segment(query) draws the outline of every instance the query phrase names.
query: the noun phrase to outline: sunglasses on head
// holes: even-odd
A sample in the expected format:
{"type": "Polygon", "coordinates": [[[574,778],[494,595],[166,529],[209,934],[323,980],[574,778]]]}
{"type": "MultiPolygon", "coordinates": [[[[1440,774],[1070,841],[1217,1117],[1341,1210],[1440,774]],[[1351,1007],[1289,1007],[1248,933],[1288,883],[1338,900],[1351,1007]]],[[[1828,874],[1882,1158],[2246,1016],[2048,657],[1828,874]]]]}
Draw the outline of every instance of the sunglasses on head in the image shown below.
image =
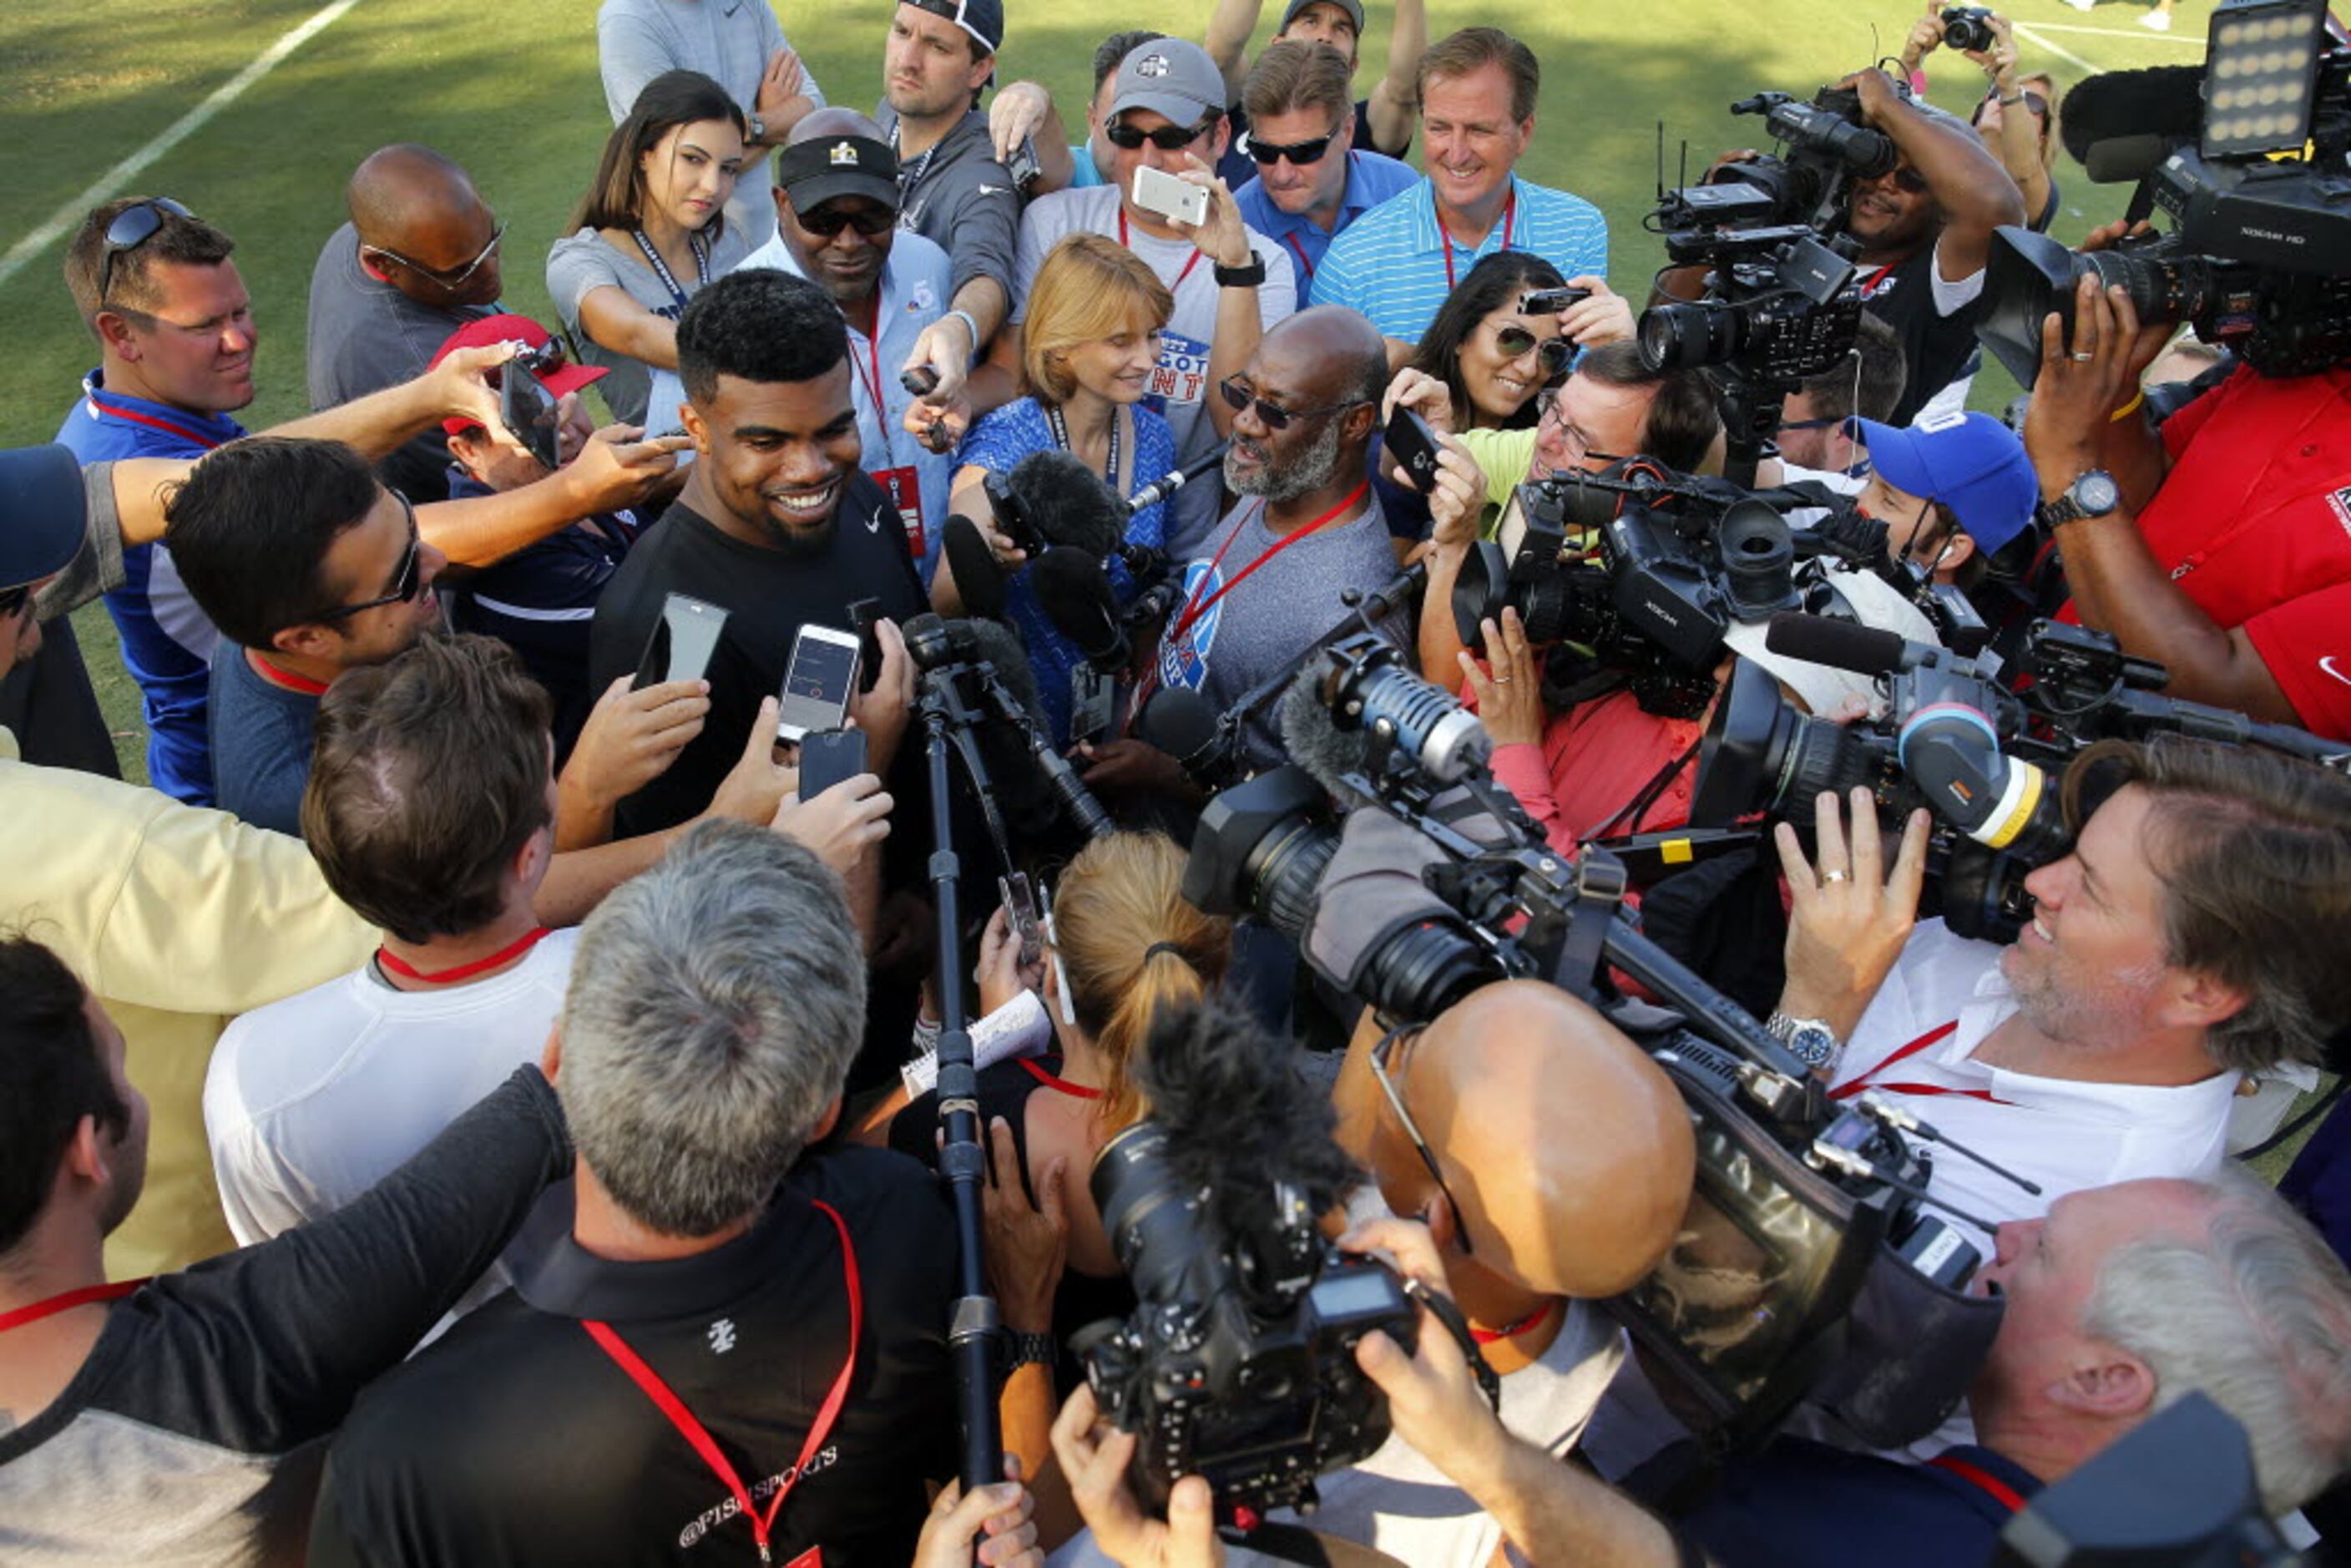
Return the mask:
{"type": "Polygon", "coordinates": [[[870,239],[884,234],[895,225],[898,217],[893,211],[871,206],[847,208],[823,204],[804,213],[796,213],[795,221],[804,231],[826,239],[837,237],[845,227],[854,227],[859,235],[870,239]]]}
{"type": "Polygon", "coordinates": [[[1531,350],[1537,351],[1539,365],[1547,376],[1559,374],[1567,368],[1574,354],[1575,345],[1563,336],[1539,340],[1531,330],[1522,326],[1511,324],[1498,328],[1495,334],[1496,347],[1509,359],[1518,359],[1531,350]]]}
{"type": "Polygon", "coordinates": [[[1219,392],[1229,407],[1238,413],[1254,406],[1259,419],[1270,431],[1285,430],[1295,420],[1317,418],[1343,413],[1360,405],[1364,400],[1357,400],[1311,409],[1286,409],[1260,396],[1238,376],[1232,376],[1219,383],[1219,392]]]}
{"type": "Polygon", "coordinates": [[[1161,151],[1175,152],[1189,146],[1208,130],[1213,121],[1208,120],[1189,128],[1173,125],[1164,126],[1146,131],[1120,120],[1114,120],[1105,128],[1104,134],[1114,146],[1123,150],[1133,151],[1142,147],[1146,141],[1161,151]]]}
{"type": "Polygon", "coordinates": [[[1246,149],[1251,158],[1259,165],[1270,166],[1285,158],[1294,165],[1310,165],[1322,161],[1336,132],[1321,137],[1290,144],[1270,143],[1249,137],[1246,149]]]}
{"type": "Polygon", "coordinates": [[[163,197],[143,201],[123,210],[111,220],[105,233],[98,297],[100,308],[106,307],[117,257],[141,247],[163,227],[168,216],[193,217],[189,209],[172,198],[163,197]]]}
{"type": "Polygon", "coordinates": [[[329,608],[304,618],[311,622],[330,622],[390,604],[413,601],[423,591],[420,562],[421,538],[413,507],[403,495],[394,492],[407,517],[408,542],[388,591],[375,598],[357,603],[329,608]]]}

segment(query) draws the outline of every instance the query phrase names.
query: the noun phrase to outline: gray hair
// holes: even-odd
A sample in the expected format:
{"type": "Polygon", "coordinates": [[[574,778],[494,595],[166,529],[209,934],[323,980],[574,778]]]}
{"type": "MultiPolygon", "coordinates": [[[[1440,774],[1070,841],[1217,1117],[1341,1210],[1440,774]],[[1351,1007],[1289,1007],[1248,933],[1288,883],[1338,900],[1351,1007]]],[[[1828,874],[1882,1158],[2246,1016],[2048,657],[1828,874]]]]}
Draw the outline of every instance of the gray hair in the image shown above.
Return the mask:
{"type": "Polygon", "coordinates": [[[624,1211],[660,1233],[704,1237],[762,1207],[837,1097],[862,1033],[867,979],[855,926],[839,881],[810,850],[783,835],[739,823],[710,821],[693,830],[656,865],[620,886],[584,924],[564,1005],[559,1092],[580,1157],[624,1211]]]}
{"type": "Polygon", "coordinates": [[[2351,1274],[2314,1229],[2263,1183],[2232,1166],[2197,1186],[2212,1204],[2200,1241],[2153,1239],[2120,1247],[2105,1260],[2084,1314],[2083,1330],[2144,1360],[2155,1375],[2157,1409],[2193,1389],[2210,1396],[2246,1429],[2265,1506],[2275,1515],[2296,1508],[2351,1466],[2351,1274]]]}

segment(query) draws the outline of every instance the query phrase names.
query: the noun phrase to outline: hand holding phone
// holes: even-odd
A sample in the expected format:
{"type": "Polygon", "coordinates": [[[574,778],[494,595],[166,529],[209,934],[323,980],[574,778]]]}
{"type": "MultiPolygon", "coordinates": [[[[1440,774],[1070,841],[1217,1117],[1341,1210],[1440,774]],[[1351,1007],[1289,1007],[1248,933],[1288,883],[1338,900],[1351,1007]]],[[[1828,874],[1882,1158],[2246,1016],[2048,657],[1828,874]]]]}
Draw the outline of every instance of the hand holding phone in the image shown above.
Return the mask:
{"type": "Polygon", "coordinates": [[[670,681],[702,679],[706,674],[728,612],[686,595],[672,592],[666,597],[661,617],[652,631],[632,682],[632,691],[670,681]]]}
{"type": "Polygon", "coordinates": [[[850,700],[858,688],[859,637],[855,632],[808,623],[799,629],[779,695],[778,740],[796,745],[810,731],[842,727],[850,700]]]}
{"type": "Polygon", "coordinates": [[[1419,414],[1401,402],[1395,405],[1386,425],[1383,444],[1387,459],[1405,476],[1414,489],[1426,495],[1436,485],[1440,447],[1432,426],[1419,414]]]}
{"type": "Polygon", "coordinates": [[[809,801],[833,786],[869,771],[867,738],[862,731],[848,728],[811,732],[802,737],[799,760],[798,798],[809,801]]]}
{"type": "Polygon", "coordinates": [[[1136,205],[1177,222],[1197,227],[1207,223],[1211,197],[1208,190],[1147,165],[1137,165],[1134,173],[1133,198],[1136,205]]]}
{"type": "Polygon", "coordinates": [[[561,422],[555,399],[519,358],[502,368],[500,385],[500,418],[515,440],[550,470],[559,466],[559,444],[561,422]]]}

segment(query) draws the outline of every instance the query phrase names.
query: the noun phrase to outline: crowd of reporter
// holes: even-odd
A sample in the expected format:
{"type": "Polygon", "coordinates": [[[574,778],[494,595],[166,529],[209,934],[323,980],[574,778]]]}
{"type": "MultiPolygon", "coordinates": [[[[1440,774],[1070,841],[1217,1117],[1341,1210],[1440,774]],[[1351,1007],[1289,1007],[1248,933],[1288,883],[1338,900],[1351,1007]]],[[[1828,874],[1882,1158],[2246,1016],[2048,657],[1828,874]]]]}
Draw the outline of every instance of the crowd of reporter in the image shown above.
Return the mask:
{"type": "MultiPolygon", "coordinates": [[[[1893,61],[1822,89],[1887,156],[1814,220],[1840,241],[1855,316],[1833,361],[1792,376],[1677,361],[1644,313],[1720,307],[1726,278],[1612,239],[1596,206],[1515,172],[1538,134],[1543,67],[1500,26],[1430,39],[1422,0],[1396,0],[1383,77],[1357,99],[1363,0],[1290,0],[1253,59],[1259,0],[1219,0],[1204,39],[1112,33],[1081,111],[1026,79],[998,0],[900,0],[872,117],[827,100],[766,4],[605,0],[596,23],[613,132],[576,155],[579,209],[541,247],[557,322],[501,308],[514,235],[450,151],[392,143],[360,163],[310,284],[306,418],[253,434],[257,309],[200,196],[110,199],[68,242],[63,292],[99,349],[51,445],[0,452],[0,1552],[8,1562],[1573,1563],[1985,1563],[2011,1516],[2197,1393],[2242,1430],[2263,1516],[2340,1551],[2351,1450],[2351,1122],[2334,1115],[2276,1193],[2236,1160],[2341,1062],[2351,1018],[2351,432],[2337,363],[2285,375],[2183,340],[2089,267],[2047,318],[2018,427],[1966,409],[2000,248],[2061,212],[2056,81],[2022,73],[2009,17],[1930,5],[1893,61]],[[1309,1408],[1383,1415],[1294,1432],[1295,1387],[1217,1391],[1238,1452],[1344,1449],[1348,1461],[1260,1509],[1156,1448],[1154,1313],[1298,1308],[1242,1238],[1179,1268],[1153,1249],[1255,1204],[1318,1259],[1375,1257],[1398,1313],[1315,1363],[1309,1408]],[[1876,1182],[1918,1294],[1782,1278],[1722,1195],[1776,1157],[1853,1174],[1813,1139],[1868,1114],[1934,1152],[1876,1182]],[[1688,657],[1639,616],[1606,530],[1655,510],[1708,538],[1762,506],[1792,616],[1739,612],[1688,657]],[[144,712],[149,789],[121,781],[67,615],[102,595],[144,712]],[[1753,1052],[1732,1078],[1815,1119],[1768,1158],[1720,1134],[1776,1117],[1702,1111],[1676,1020],[1753,1052]],[[1986,737],[1991,801],[1904,792],[1934,714],[1986,737]],[[1725,1411],[1688,1385],[1789,1308],[1833,1299],[1725,1411]],[[1235,824],[1273,797],[1331,858],[1301,890],[1235,824]],[[1761,796],[1708,795],[1764,713],[1797,758],[1761,796]],[[1247,1189],[1135,1197],[1153,1135],[1247,1189]],[[1480,984],[1402,983],[1382,954],[1456,938],[1480,984]],[[1926,70],[1964,57],[1987,83],[1967,119],[1928,106],[1926,70]],[[2095,702],[2032,660],[2058,646],[2121,673],[2095,702]],[[973,1400],[997,1416],[1003,1478],[971,1486],[973,1400]],[[1928,1391],[1872,1421],[1847,1396],[1875,1371],[1928,1391]],[[1522,586],[1609,564],[1613,608],[1522,586]],[[1526,557],[1530,507],[1573,512],[1556,561],[1526,557]],[[1510,899],[1472,907],[1470,864],[1507,852],[1510,899]],[[1973,837],[2003,848],[1991,894],[1958,891],[1973,837]],[[1371,678],[1423,716],[1363,736],[1371,678]],[[995,1306],[981,1322],[957,1272],[977,1242],[995,1306]],[[2091,726],[2160,680],[2128,736],[2091,726]],[[1823,790],[1799,760],[1874,758],[1823,790]],[[858,645],[845,678],[809,650],[858,645]]],[[[1736,150],[1710,175],[1770,183],[1774,159],[1736,150]]]]}

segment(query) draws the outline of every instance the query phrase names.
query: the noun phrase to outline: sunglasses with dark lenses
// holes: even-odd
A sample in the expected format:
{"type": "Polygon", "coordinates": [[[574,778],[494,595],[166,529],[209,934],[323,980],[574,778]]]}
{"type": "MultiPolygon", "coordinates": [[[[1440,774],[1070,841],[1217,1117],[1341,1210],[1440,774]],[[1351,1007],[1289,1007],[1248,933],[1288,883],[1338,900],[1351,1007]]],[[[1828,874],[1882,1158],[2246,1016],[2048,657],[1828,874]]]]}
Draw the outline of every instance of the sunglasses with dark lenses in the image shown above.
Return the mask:
{"type": "Polygon", "coordinates": [[[1250,157],[1260,165],[1270,166],[1285,157],[1294,165],[1310,165],[1321,162],[1325,155],[1334,136],[1327,135],[1297,143],[1282,144],[1261,141],[1252,137],[1248,141],[1247,150],[1250,157]]]}
{"type": "Polygon", "coordinates": [[[861,236],[871,239],[886,233],[897,224],[897,214],[886,209],[864,205],[854,209],[820,204],[806,213],[796,213],[795,220],[804,231],[826,239],[837,237],[845,227],[853,227],[861,236]]]}
{"type": "Polygon", "coordinates": [[[1288,410],[1260,396],[1237,375],[1219,382],[1219,391],[1225,402],[1237,413],[1254,406],[1259,419],[1269,430],[1279,431],[1288,428],[1292,421],[1322,417],[1346,412],[1367,400],[1356,400],[1319,408],[1288,410]]]}
{"type": "Polygon", "coordinates": [[[1567,368],[1574,354],[1575,345],[1564,336],[1538,340],[1532,332],[1522,326],[1508,325],[1497,329],[1495,335],[1497,348],[1508,358],[1515,360],[1532,350],[1537,351],[1539,366],[1547,376],[1559,374],[1567,368]]]}
{"type": "Polygon", "coordinates": [[[415,601],[423,591],[420,562],[421,538],[414,508],[405,497],[394,491],[403,508],[408,523],[408,543],[387,592],[360,603],[336,606],[317,612],[306,619],[319,622],[332,622],[382,606],[415,601]]]}
{"type": "Polygon", "coordinates": [[[458,290],[499,250],[508,225],[499,223],[482,250],[470,261],[460,267],[450,269],[434,268],[415,261],[386,247],[372,246],[366,247],[376,255],[425,278],[452,292],[458,290]]]}
{"type": "Polygon", "coordinates": [[[1890,176],[1891,183],[1901,191],[1913,195],[1926,193],[1929,188],[1927,179],[1917,168],[1904,164],[1893,171],[1890,176]]]}
{"type": "Polygon", "coordinates": [[[1208,129],[1211,122],[1206,121],[1189,128],[1170,125],[1145,131],[1118,120],[1106,127],[1103,132],[1114,146],[1126,151],[1139,149],[1146,141],[1163,152],[1179,151],[1192,144],[1208,129]]]}
{"type": "Polygon", "coordinates": [[[169,216],[193,217],[189,209],[174,199],[164,197],[143,201],[123,210],[111,220],[105,233],[98,298],[101,308],[107,304],[116,257],[142,246],[161,230],[169,216]]]}

